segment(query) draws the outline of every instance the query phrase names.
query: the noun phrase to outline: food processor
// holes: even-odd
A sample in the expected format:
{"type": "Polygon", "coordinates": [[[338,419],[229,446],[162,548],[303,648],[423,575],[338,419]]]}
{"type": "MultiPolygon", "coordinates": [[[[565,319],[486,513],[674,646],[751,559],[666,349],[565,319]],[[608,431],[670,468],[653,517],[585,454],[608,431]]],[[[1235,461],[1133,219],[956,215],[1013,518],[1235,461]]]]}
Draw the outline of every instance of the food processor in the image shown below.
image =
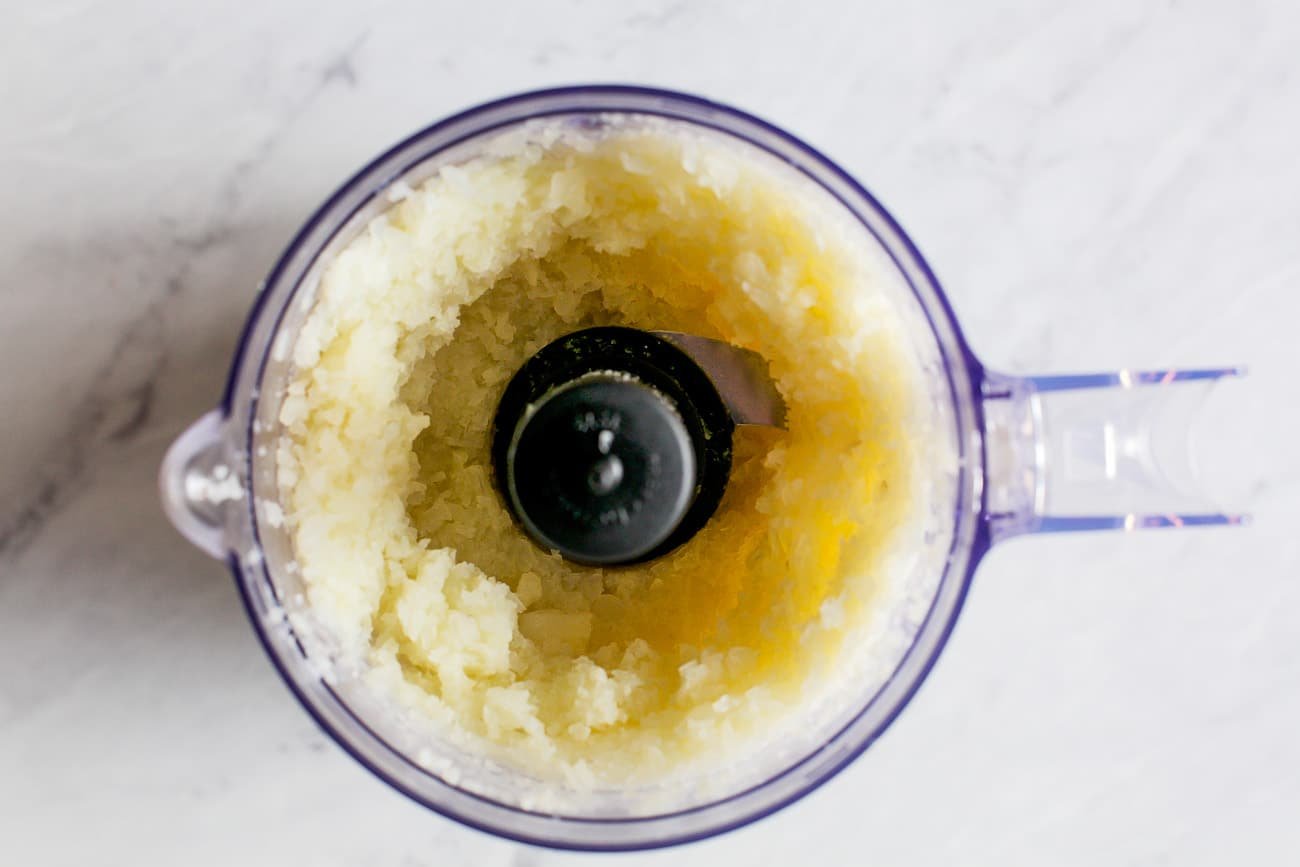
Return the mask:
{"type": "MultiPolygon", "coordinates": [[[[937,280],[911,240],[873,197],[835,164],[792,136],[748,114],[689,95],[637,87],[591,86],[531,92],[476,107],[422,130],[375,159],[326,201],[295,236],[261,288],[241,337],[221,403],[177,438],[164,459],[160,477],[163,505],[178,530],[200,549],[228,564],[265,651],[303,706],[340,746],[391,786],[429,808],[476,828],[519,841],[571,849],[626,850],[670,845],[723,833],[780,809],[824,782],[858,756],[892,723],[925,678],[952,629],[978,563],[991,546],[1018,535],[1047,532],[1238,524],[1245,518],[1208,507],[1198,495],[1187,433],[1192,415],[1209,385],[1243,372],[1234,367],[1018,377],[987,370],[968,347],[937,280]],[[541,118],[591,126],[607,115],[643,115],[719,135],[794,168],[802,182],[834,200],[897,279],[899,307],[924,374],[925,397],[948,462],[935,474],[932,513],[905,565],[901,592],[886,601],[870,658],[829,701],[800,713],[778,748],[764,751],[709,785],[693,780],[589,792],[555,791],[558,785],[430,741],[416,721],[395,716],[332,664],[328,640],[313,628],[276,484],[279,402],[292,368],[290,348],[310,311],[324,266],[403,190],[477,154],[494,135],[541,118]]],[[[493,458],[499,486],[524,532],[580,564],[626,563],[651,558],[686,543],[717,506],[727,469],[726,438],[713,435],[739,424],[781,427],[783,407],[754,354],[693,335],[598,327],[540,350],[507,387],[494,421],[493,458]],[[637,496],[613,509],[592,511],[592,497],[632,486],[637,496]],[[575,464],[547,459],[558,452],[582,456],[575,464]]]]}

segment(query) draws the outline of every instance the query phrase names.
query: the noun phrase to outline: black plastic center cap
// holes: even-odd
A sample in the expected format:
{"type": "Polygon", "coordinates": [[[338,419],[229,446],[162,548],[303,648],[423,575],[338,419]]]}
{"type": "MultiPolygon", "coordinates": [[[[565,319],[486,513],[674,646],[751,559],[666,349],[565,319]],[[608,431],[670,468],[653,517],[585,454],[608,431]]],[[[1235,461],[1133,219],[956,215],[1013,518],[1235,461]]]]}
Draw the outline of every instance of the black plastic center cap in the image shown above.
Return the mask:
{"type": "Polygon", "coordinates": [[[497,488],[521,528],[538,544],[576,562],[596,566],[628,565],[659,557],[688,542],[704,527],[721,502],[730,473],[734,422],[721,395],[706,372],[681,347],[648,331],[603,325],[570,333],[543,346],[521,366],[502,393],[492,425],[491,453],[497,488]]]}
{"type": "Polygon", "coordinates": [[[570,559],[589,564],[612,564],[635,561],[662,545],[677,528],[691,506],[697,483],[697,468],[691,436],[676,407],[664,394],[629,374],[618,372],[592,372],[554,388],[526,410],[516,425],[506,457],[508,497],[519,520],[536,540],[570,559]]]}

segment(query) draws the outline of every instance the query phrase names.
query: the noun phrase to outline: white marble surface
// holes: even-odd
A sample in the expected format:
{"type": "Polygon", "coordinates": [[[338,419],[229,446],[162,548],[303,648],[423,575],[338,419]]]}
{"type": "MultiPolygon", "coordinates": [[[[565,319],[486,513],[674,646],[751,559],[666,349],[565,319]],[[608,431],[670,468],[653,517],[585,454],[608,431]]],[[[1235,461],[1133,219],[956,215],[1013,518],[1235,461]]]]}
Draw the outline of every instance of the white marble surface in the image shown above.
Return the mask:
{"type": "Polygon", "coordinates": [[[348,172],[402,134],[472,102],[550,83],[619,79],[695,90],[768,116],[820,146],[866,182],[909,228],[946,284],[973,342],[992,365],[1029,372],[1248,361],[1252,377],[1224,391],[1211,424],[1211,474],[1228,500],[1256,513],[1249,530],[1018,540],[990,555],[947,653],[909,711],[860,762],[802,803],[747,830],[678,851],[620,858],[627,864],[1282,864],[1300,859],[1300,482],[1296,325],[1300,309],[1300,5],[1278,2],[700,3],[260,3],[54,0],[6,6],[0,37],[0,433],[0,864],[556,865],[592,859],[513,846],[458,827],[391,793],[320,734],[274,675],[247,626],[228,576],[168,529],[156,505],[154,471],[166,442],[217,399],[234,337],[257,284],[299,221],[348,172]]]}

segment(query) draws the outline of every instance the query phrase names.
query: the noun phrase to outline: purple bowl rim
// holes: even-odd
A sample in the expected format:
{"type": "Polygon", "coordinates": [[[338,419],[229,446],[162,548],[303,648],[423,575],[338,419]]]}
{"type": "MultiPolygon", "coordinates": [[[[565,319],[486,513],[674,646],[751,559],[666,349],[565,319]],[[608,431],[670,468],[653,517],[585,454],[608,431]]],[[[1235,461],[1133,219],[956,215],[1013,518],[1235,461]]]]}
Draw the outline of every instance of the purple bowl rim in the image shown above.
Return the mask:
{"type": "MultiPolygon", "coordinates": [[[[926,259],[892,214],[854,177],[814,147],[776,125],[734,107],[680,91],[627,84],[592,84],[563,86],[519,92],[472,106],[414,131],[379,154],[347,178],[306,219],[288,243],[263,282],[240,333],[219,407],[224,418],[230,418],[235,388],[242,372],[249,338],[265,311],[268,287],[278,282],[291,257],[363,177],[417,141],[489,111],[546,98],[600,95],[660,99],[710,110],[757,127],[790,145],[832,175],[863,200],[889,228],[930,286],[967,368],[975,428],[983,430],[983,411],[978,396],[985,368],[971,350],[945,292],[926,259]]],[[[239,557],[232,555],[226,560],[255,633],[285,684],[320,728],[343,750],[376,777],[417,804],[476,831],[520,843],[552,849],[598,852],[644,851],[681,845],[729,833],[784,809],[837,776],[890,728],[928,677],[958,621],[975,571],[991,544],[986,520],[986,492],[981,490],[979,514],[951,614],[908,688],[870,733],[826,768],[818,777],[759,810],[701,831],[667,835],[651,842],[608,843],[564,842],[493,826],[441,804],[435,804],[379,768],[337,732],[299,686],[271,644],[253,602],[239,557]]],[[[564,822],[587,825],[627,825],[661,821],[714,808],[750,794],[808,764],[866,713],[916,649],[912,644],[878,692],[820,746],[772,777],[724,798],[678,812],[626,819],[561,817],[564,822]]],[[[537,112],[479,129],[445,145],[440,150],[531,118],[562,114],[619,113],[623,109],[569,107],[537,112]]],[[[787,158],[730,130],[664,109],[638,108],[624,111],[679,120],[739,138],[788,164],[787,158]]],[[[528,811],[449,785],[434,775],[435,780],[457,793],[498,809],[536,816],[528,811]]],[[[381,744],[385,742],[327,685],[328,692],[346,713],[381,744]]],[[[250,483],[250,524],[255,544],[261,545],[251,493],[251,454],[246,454],[246,473],[250,483]]],[[[838,194],[809,177],[848,209],[865,229],[881,239],[838,194]]],[[[880,242],[914,293],[918,290],[888,245],[880,242]]],[[[339,221],[339,228],[383,190],[379,187],[339,221]]],[[[395,178],[432,155],[424,153],[414,163],[392,171],[395,178]]],[[[960,490],[956,508],[959,519],[967,494],[960,490]]],[[[922,630],[935,612],[933,602],[922,622],[922,630]]],[[[960,387],[949,370],[947,377],[951,391],[960,387]]],[[[397,752],[397,756],[422,773],[428,772],[397,752]]],[[[260,358],[257,379],[260,383],[267,360],[260,358]]],[[[265,563],[261,573],[275,594],[265,563]]],[[[273,325],[277,330],[288,304],[273,325]]],[[[807,176],[802,166],[790,165],[807,176]]],[[[928,321],[934,317],[922,306],[928,321]]],[[[958,442],[964,453],[970,445],[958,442]]]]}

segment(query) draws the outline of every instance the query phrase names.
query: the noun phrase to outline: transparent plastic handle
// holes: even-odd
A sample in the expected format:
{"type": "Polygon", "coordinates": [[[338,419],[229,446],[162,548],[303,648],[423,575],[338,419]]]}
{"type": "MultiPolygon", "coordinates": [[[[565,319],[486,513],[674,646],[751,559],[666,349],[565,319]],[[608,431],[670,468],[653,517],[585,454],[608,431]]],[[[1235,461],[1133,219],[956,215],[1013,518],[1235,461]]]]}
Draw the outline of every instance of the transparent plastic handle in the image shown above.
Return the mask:
{"type": "Polygon", "coordinates": [[[1243,368],[1228,368],[1143,371],[1124,370],[1098,374],[1016,377],[987,372],[982,385],[985,428],[986,512],[993,542],[1024,533],[1244,524],[1248,516],[1219,511],[1200,491],[1189,435],[1194,417],[1212,386],[1223,378],[1244,375],[1243,368]]]}
{"type": "Polygon", "coordinates": [[[228,457],[224,435],[226,420],[221,412],[214,410],[201,417],[182,433],[169,448],[161,465],[159,483],[164,510],[172,524],[187,540],[214,558],[224,559],[230,550],[226,528],[226,510],[229,503],[243,499],[244,491],[228,457]]]}

